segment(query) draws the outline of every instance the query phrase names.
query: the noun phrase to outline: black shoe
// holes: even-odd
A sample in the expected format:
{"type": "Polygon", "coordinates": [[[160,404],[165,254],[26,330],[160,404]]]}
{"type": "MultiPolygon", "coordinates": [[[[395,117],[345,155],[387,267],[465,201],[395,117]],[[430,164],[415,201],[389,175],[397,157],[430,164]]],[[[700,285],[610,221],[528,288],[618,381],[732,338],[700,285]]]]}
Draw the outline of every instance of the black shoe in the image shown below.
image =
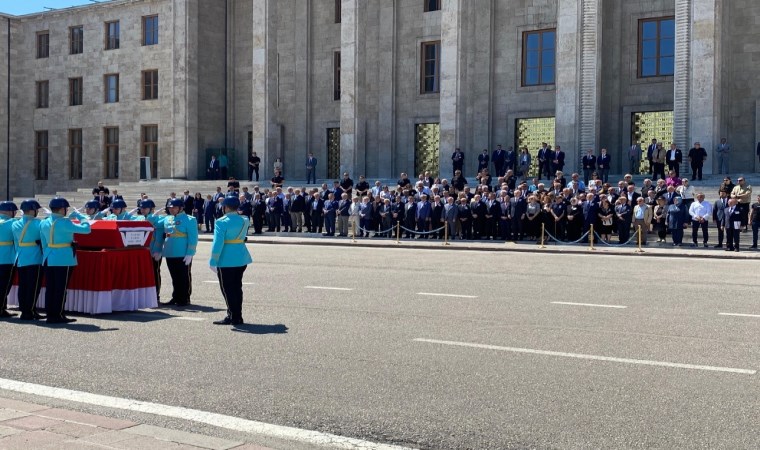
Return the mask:
{"type": "Polygon", "coordinates": [[[244,324],[244,320],[242,319],[238,319],[236,320],[232,320],[232,325],[240,325],[244,324]]]}
{"type": "Polygon", "coordinates": [[[704,242],[706,243],[703,244],[704,248],[708,248],[709,247],[708,243],[704,242]]]}
{"type": "Polygon", "coordinates": [[[757,249],[757,245],[753,245],[748,248],[752,249],[757,249]]]}
{"type": "Polygon", "coordinates": [[[18,314],[9,312],[7,310],[3,310],[1,311],[0,312],[0,318],[7,318],[14,317],[18,314]]]}
{"type": "Polygon", "coordinates": [[[721,248],[724,246],[721,244],[717,244],[712,247],[714,248],[721,248]]]}
{"type": "Polygon", "coordinates": [[[35,320],[35,317],[33,315],[29,314],[29,315],[24,314],[20,314],[22,315],[18,318],[22,321],[31,321],[35,320]]]}
{"type": "Polygon", "coordinates": [[[727,251],[734,251],[734,248],[732,247],[728,247],[724,250],[727,251]]]}
{"type": "Polygon", "coordinates": [[[46,322],[49,324],[64,324],[76,322],[76,319],[71,318],[61,317],[62,318],[58,318],[50,319],[52,318],[47,318],[46,322]]]}
{"type": "Polygon", "coordinates": [[[178,304],[176,300],[173,299],[168,302],[162,302],[164,303],[159,302],[159,305],[166,306],[173,306],[178,304]]]}
{"type": "Polygon", "coordinates": [[[36,312],[34,312],[33,315],[34,320],[42,320],[46,319],[46,315],[40,314],[36,312]]]}
{"type": "Polygon", "coordinates": [[[219,325],[230,325],[234,323],[230,317],[225,317],[224,319],[212,322],[214,323],[212,324],[219,325]]]}
{"type": "Polygon", "coordinates": [[[733,251],[738,252],[740,252],[740,250],[741,249],[737,248],[733,251]]]}

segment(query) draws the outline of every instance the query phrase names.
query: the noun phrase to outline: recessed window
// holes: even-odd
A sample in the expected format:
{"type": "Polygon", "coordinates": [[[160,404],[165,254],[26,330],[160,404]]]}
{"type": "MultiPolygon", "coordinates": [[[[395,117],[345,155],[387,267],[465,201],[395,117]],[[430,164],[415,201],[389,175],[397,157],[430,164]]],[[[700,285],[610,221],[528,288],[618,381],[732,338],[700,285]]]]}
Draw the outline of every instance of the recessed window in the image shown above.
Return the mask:
{"type": "Polygon", "coordinates": [[[333,97],[334,101],[340,100],[341,96],[341,78],[340,80],[341,72],[341,51],[335,51],[333,58],[333,69],[334,73],[333,86],[333,97]]]}
{"type": "Polygon", "coordinates": [[[424,12],[426,12],[437,11],[441,9],[441,0],[423,0],[424,2],[424,12]]]}
{"type": "Polygon", "coordinates": [[[39,58],[49,58],[49,34],[48,30],[43,32],[38,32],[36,36],[37,42],[37,47],[36,45],[37,50],[36,57],[39,58]]]}
{"type": "Polygon", "coordinates": [[[105,178],[114,179],[119,178],[119,127],[106,127],[104,130],[104,152],[105,178]]]}
{"type": "Polygon", "coordinates": [[[664,18],[639,20],[639,31],[638,74],[639,78],[674,75],[674,69],[675,21],[673,17],[668,17],[664,18]]]}
{"type": "Polygon", "coordinates": [[[158,125],[143,125],[141,131],[141,157],[149,157],[151,165],[151,174],[155,177],[157,177],[158,146],[158,125]]]}
{"type": "Polygon", "coordinates": [[[555,51],[556,29],[543,30],[526,32],[523,35],[522,86],[550,85],[555,83],[555,51]]]}
{"type": "Polygon", "coordinates": [[[83,54],[83,26],[77,26],[69,28],[70,40],[70,54],[83,54]]]}
{"type": "Polygon", "coordinates": [[[117,103],[119,100],[119,74],[108,74],[104,76],[105,103],[117,103]]]}
{"type": "Polygon", "coordinates": [[[118,21],[105,22],[105,49],[107,50],[120,49],[120,22],[118,21]]]}
{"type": "Polygon", "coordinates": [[[69,160],[70,164],[69,171],[69,179],[82,179],[82,129],[70,129],[68,141],[69,143],[69,160]]]}
{"type": "Polygon", "coordinates": [[[142,87],[143,85],[142,98],[144,100],[151,100],[158,99],[158,70],[148,70],[142,72],[142,87]]]}
{"type": "Polygon", "coordinates": [[[440,92],[440,52],[441,46],[440,41],[434,41],[432,42],[425,42],[421,44],[421,93],[423,94],[440,92]]]}
{"type": "Polygon", "coordinates": [[[334,9],[334,23],[341,23],[342,8],[341,6],[342,0],[335,0],[334,9]]]}
{"type": "Polygon", "coordinates": [[[158,30],[159,19],[157,14],[152,16],[147,16],[142,18],[143,36],[142,45],[146,46],[158,44],[159,41],[158,30]]]}
{"type": "Polygon", "coordinates": [[[75,106],[82,105],[83,99],[83,78],[79,77],[75,78],[69,78],[70,106],[75,106]]]}
{"type": "Polygon", "coordinates": [[[49,81],[45,80],[46,81],[36,81],[36,108],[49,108],[49,81]]]}
{"type": "Polygon", "coordinates": [[[48,180],[48,131],[35,131],[35,176],[37,180],[48,180]]]}

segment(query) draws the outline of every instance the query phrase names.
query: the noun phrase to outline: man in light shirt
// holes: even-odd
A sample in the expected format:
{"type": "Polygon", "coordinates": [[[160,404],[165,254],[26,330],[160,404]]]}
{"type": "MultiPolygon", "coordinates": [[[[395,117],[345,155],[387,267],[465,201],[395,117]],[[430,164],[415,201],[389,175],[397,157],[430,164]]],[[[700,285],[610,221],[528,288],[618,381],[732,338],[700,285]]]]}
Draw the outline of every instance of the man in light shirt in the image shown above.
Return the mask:
{"type": "Polygon", "coordinates": [[[636,233],[641,228],[641,245],[647,245],[647,235],[649,231],[649,225],[652,219],[652,209],[645,203],[645,199],[640,196],[636,198],[636,205],[633,210],[633,228],[636,233]]]}
{"type": "Polygon", "coordinates": [[[695,201],[691,205],[689,209],[689,213],[692,223],[692,247],[697,247],[697,237],[699,229],[702,228],[703,246],[708,248],[708,226],[710,217],[712,217],[712,206],[709,202],[705,201],[705,195],[702,193],[698,193],[695,201]]]}

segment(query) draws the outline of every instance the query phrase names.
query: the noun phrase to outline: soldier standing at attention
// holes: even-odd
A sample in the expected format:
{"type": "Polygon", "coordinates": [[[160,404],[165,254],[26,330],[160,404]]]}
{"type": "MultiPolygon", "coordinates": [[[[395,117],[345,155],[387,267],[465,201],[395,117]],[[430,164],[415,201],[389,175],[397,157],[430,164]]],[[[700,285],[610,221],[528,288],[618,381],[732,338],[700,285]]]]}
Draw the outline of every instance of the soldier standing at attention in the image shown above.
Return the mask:
{"type": "Polygon", "coordinates": [[[0,297],[0,318],[8,318],[16,315],[7,311],[7,297],[12,286],[15,265],[14,264],[16,256],[15,245],[12,230],[12,225],[17,221],[14,217],[18,209],[15,203],[8,201],[0,202],[0,297]]]}
{"type": "Polygon", "coordinates": [[[163,249],[163,255],[166,259],[168,268],[172,279],[173,287],[172,298],[168,305],[184,306],[189,305],[192,292],[192,278],[191,273],[193,256],[195,255],[198,241],[198,231],[196,218],[186,215],[183,209],[185,203],[180,199],[174,199],[169,202],[168,210],[169,216],[165,217],[163,221],[166,237],[163,249]]]}
{"type": "Polygon", "coordinates": [[[66,295],[66,291],[72,268],[77,265],[75,250],[72,245],[74,238],[74,234],[89,234],[91,230],[88,218],[76,211],[72,211],[71,216],[67,218],[67,211],[70,206],[68,200],[56,196],[48,203],[52,214],[40,224],[40,234],[43,252],[43,260],[46,284],[45,306],[47,311],[47,323],[51,324],[76,322],[76,319],[67,318],[64,314],[66,295]],[[71,221],[70,217],[80,220],[81,224],[76,224],[71,221]]]}
{"type": "Polygon", "coordinates": [[[154,229],[149,248],[152,258],[153,268],[156,285],[157,299],[160,303],[161,277],[161,269],[162,254],[165,238],[165,231],[163,222],[163,218],[155,214],[155,202],[150,199],[144,199],[139,204],[141,219],[150,222],[154,229]]]}
{"type": "MultiPolygon", "coordinates": [[[[18,302],[21,313],[20,319],[25,321],[45,319],[46,318],[35,310],[40,291],[42,274],[41,272],[42,256],[40,232],[41,220],[36,217],[41,206],[34,198],[22,202],[19,208],[24,212],[22,218],[14,223],[12,227],[16,249],[16,268],[19,280],[18,289],[18,302]]],[[[96,211],[99,205],[98,201],[94,201],[96,211]]]]}
{"type": "Polygon", "coordinates": [[[99,220],[103,219],[106,215],[105,210],[101,211],[100,209],[100,204],[98,200],[91,200],[86,202],[84,207],[85,211],[85,215],[87,215],[90,220],[99,220]]]}
{"type": "Polygon", "coordinates": [[[252,264],[252,259],[245,243],[249,222],[248,218],[237,213],[240,203],[239,199],[233,196],[228,196],[222,201],[225,215],[216,222],[209,264],[210,268],[218,277],[222,294],[227,305],[227,316],[223,319],[213,323],[219,325],[236,325],[243,324],[242,309],[243,294],[242,287],[242,278],[248,264],[252,264]]]}

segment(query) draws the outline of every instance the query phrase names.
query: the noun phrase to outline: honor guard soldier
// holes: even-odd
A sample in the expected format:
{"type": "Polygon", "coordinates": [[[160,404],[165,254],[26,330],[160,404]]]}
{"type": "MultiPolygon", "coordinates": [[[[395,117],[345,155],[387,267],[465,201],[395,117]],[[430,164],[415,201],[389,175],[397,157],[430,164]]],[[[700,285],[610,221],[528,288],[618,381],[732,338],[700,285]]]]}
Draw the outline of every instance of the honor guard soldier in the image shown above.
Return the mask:
{"type": "Polygon", "coordinates": [[[144,220],[150,222],[154,229],[149,248],[152,257],[154,274],[156,284],[157,298],[160,302],[161,276],[161,268],[162,254],[165,237],[165,232],[163,222],[163,218],[155,213],[155,202],[150,199],[145,199],[140,202],[139,206],[141,215],[140,220],[144,220]]]}
{"type": "Polygon", "coordinates": [[[97,200],[91,200],[85,203],[85,215],[89,217],[90,220],[99,220],[103,219],[105,215],[104,210],[102,212],[100,209],[100,202],[97,200]]]}
{"type": "Polygon", "coordinates": [[[128,221],[134,219],[132,215],[125,211],[127,207],[126,201],[120,199],[114,200],[110,208],[112,213],[104,219],[113,221],[120,220],[124,220],[128,221]]]}
{"type": "Polygon", "coordinates": [[[67,217],[69,202],[63,198],[55,197],[48,203],[52,214],[40,224],[40,235],[43,253],[43,260],[46,284],[45,305],[47,313],[47,323],[55,324],[76,322],[64,315],[67,285],[73,268],[77,263],[73,242],[75,234],[90,234],[90,225],[86,216],[74,211],[67,217]],[[73,223],[71,217],[80,220],[80,224],[73,223]]]}
{"type": "Polygon", "coordinates": [[[14,217],[18,209],[15,203],[8,201],[0,202],[0,297],[0,318],[7,318],[17,315],[7,311],[7,298],[11,290],[15,266],[14,265],[16,253],[12,230],[12,225],[17,221],[14,217]]]}
{"type": "Polygon", "coordinates": [[[163,255],[166,259],[168,268],[172,279],[173,289],[171,301],[164,304],[180,306],[189,305],[192,292],[192,279],[191,275],[192,259],[195,254],[198,241],[198,231],[196,219],[184,213],[184,202],[180,199],[172,199],[169,203],[168,210],[169,216],[165,217],[163,221],[166,238],[163,249],[163,255]]]}
{"type": "Polygon", "coordinates": [[[23,200],[20,207],[24,215],[13,224],[12,228],[16,249],[16,258],[15,262],[18,275],[18,302],[21,313],[20,320],[38,320],[46,318],[35,310],[41,288],[42,274],[42,254],[40,232],[41,221],[37,216],[41,205],[34,199],[23,200]]]}
{"type": "Polygon", "coordinates": [[[248,218],[237,213],[240,203],[239,199],[235,196],[226,196],[223,201],[225,215],[216,221],[209,265],[211,270],[216,273],[219,280],[221,291],[227,306],[227,316],[223,319],[213,323],[220,325],[236,325],[243,324],[242,309],[243,294],[242,287],[242,278],[248,264],[252,264],[252,259],[246,245],[249,222],[248,218]]]}

